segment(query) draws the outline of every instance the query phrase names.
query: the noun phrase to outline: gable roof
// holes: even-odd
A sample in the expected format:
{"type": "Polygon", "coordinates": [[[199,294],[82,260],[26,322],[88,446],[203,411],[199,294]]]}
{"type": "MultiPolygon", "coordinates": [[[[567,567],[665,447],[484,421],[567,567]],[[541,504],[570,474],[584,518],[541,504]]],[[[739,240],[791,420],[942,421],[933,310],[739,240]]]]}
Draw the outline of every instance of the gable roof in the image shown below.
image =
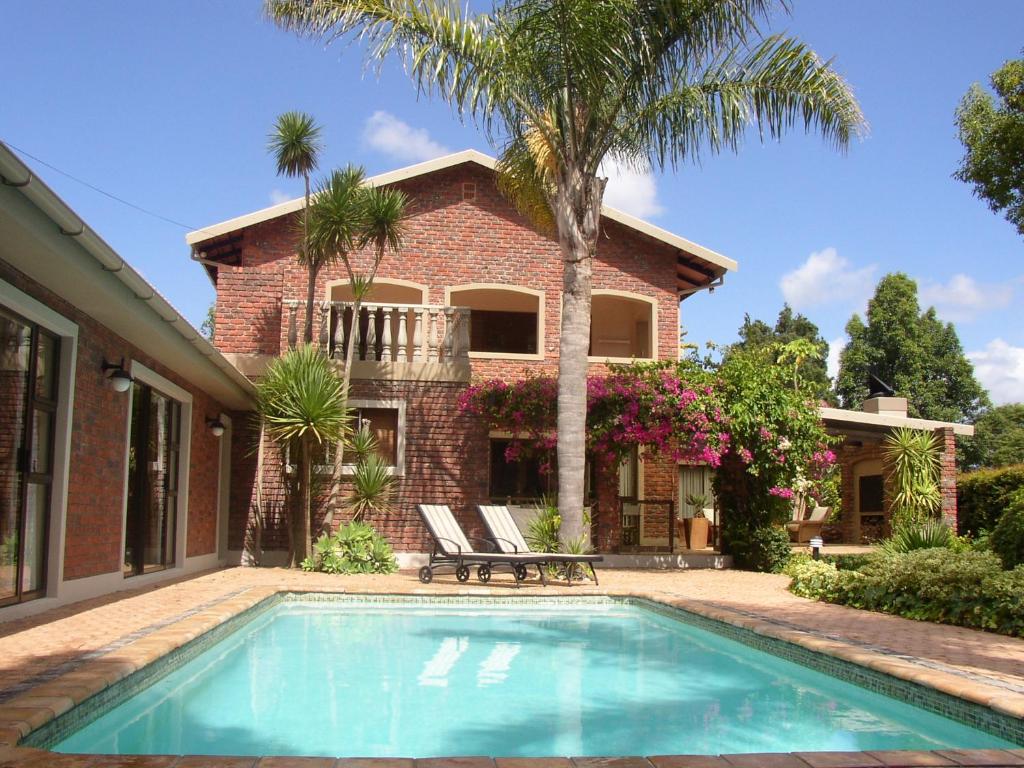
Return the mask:
{"type": "MultiPolygon", "coordinates": [[[[721,279],[726,272],[739,269],[736,261],[684,238],[617,209],[606,205],[601,208],[603,216],[643,235],[677,250],[677,282],[680,294],[684,296],[702,289],[721,279]]],[[[201,258],[214,260],[222,254],[216,252],[227,236],[251,226],[302,210],[305,198],[300,197],[196,230],[186,235],[186,242],[201,258]]],[[[374,186],[388,185],[468,163],[473,163],[491,171],[496,170],[497,160],[478,151],[470,149],[367,178],[367,184],[374,186]]]]}

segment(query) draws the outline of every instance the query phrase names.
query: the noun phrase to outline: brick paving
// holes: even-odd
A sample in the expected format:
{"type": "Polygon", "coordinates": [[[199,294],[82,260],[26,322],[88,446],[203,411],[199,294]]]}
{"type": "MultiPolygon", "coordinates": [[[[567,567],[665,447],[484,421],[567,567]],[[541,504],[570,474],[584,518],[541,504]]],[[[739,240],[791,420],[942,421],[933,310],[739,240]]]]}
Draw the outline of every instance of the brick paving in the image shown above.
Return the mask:
{"type": "MultiPolygon", "coordinates": [[[[168,584],[77,603],[36,616],[0,624],[0,766],[139,766],[227,768],[256,765],[256,758],[216,758],[65,756],[13,747],[22,736],[102,689],[278,591],[329,591],[419,594],[526,595],[585,594],[628,595],[649,598],[820,651],[980,703],[1016,717],[1024,717],[1024,640],[964,629],[919,622],[805,600],[786,592],[787,577],[732,571],[602,571],[600,586],[586,585],[513,588],[511,581],[498,576],[487,587],[442,576],[426,587],[411,572],[387,576],[331,576],[274,569],[233,569],[216,571],[168,584]]],[[[572,768],[738,768],[752,765],[783,768],[840,768],[913,765],[1024,766],[1024,751],[984,751],[931,753],[811,753],[765,756],[683,756],[573,761],[572,768]]],[[[258,767],[410,768],[412,762],[302,761],[263,758],[258,767]]],[[[570,768],[569,761],[501,761],[497,768],[570,768]]],[[[462,759],[443,762],[453,768],[496,768],[489,758],[470,765],[462,759]]],[[[415,768],[442,768],[440,764],[420,760],[415,768]]]]}

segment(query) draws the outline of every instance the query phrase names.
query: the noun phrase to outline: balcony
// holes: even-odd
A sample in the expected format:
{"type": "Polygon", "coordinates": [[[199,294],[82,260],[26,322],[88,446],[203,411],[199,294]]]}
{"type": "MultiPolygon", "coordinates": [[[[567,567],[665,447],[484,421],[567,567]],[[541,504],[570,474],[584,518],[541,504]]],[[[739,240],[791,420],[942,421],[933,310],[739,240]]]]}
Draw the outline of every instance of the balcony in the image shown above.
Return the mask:
{"type": "MultiPolygon", "coordinates": [[[[469,353],[470,343],[470,308],[415,304],[364,303],[360,308],[359,321],[349,339],[354,302],[348,301],[329,301],[318,305],[314,329],[314,344],[325,350],[331,359],[343,362],[350,343],[355,345],[352,370],[352,378],[436,381],[468,381],[470,374],[469,353]]],[[[283,300],[288,349],[294,348],[298,342],[305,315],[305,303],[297,300],[283,300]]]]}

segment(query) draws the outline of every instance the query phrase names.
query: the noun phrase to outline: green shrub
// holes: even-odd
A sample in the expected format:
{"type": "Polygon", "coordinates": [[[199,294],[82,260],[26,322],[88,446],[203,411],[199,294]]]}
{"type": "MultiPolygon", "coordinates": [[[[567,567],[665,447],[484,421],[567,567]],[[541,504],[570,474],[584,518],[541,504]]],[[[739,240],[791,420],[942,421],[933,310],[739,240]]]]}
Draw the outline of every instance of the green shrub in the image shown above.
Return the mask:
{"type": "Polygon", "coordinates": [[[839,572],[834,564],[825,560],[814,560],[805,555],[793,556],[782,571],[793,578],[789,588],[796,595],[813,599],[829,599],[834,593],[839,577],[839,572]]]}
{"type": "Polygon", "coordinates": [[[1006,569],[1012,569],[1019,565],[1024,564],[1024,491],[1019,491],[1010,501],[1009,505],[1003,513],[990,536],[990,545],[993,551],[999,555],[1006,569]]]}
{"type": "Polygon", "coordinates": [[[916,550],[938,548],[950,548],[953,538],[953,534],[950,528],[942,522],[930,521],[918,524],[908,524],[896,528],[890,538],[883,542],[882,549],[889,553],[905,553],[916,550]]]}
{"type": "Polygon", "coordinates": [[[902,553],[881,551],[868,557],[858,570],[840,570],[826,560],[814,561],[805,555],[796,555],[784,571],[792,577],[790,589],[794,594],[863,609],[885,612],[913,619],[944,623],[1024,637],[1024,564],[1012,570],[1002,570],[999,556],[990,551],[957,551],[946,548],[929,548],[902,553]]]}
{"type": "Polygon", "coordinates": [[[762,572],[780,572],[791,557],[791,549],[786,529],[775,526],[766,526],[750,530],[740,528],[729,531],[728,551],[733,557],[734,566],[741,569],[762,572]]]}
{"type": "Polygon", "coordinates": [[[824,555],[822,559],[827,562],[834,564],[838,570],[858,570],[870,561],[874,555],[870,553],[849,553],[851,554],[828,555],[824,555]]]}
{"type": "Polygon", "coordinates": [[[336,533],[323,535],[315,542],[313,555],[302,562],[302,570],[339,574],[376,573],[386,574],[395,572],[398,568],[395,556],[387,540],[381,536],[368,524],[358,521],[354,521],[338,529],[336,533]]]}
{"type": "Polygon", "coordinates": [[[529,521],[528,528],[525,538],[532,549],[538,552],[559,552],[561,544],[559,534],[562,521],[556,503],[552,500],[545,499],[542,506],[536,508],[536,515],[529,521]]]}
{"type": "Polygon", "coordinates": [[[958,528],[960,533],[971,533],[976,534],[993,529],[1015,493],[1024,489],[1024,464],[995,469],[985,469],[963,474],[958,477],[958,528]]]}

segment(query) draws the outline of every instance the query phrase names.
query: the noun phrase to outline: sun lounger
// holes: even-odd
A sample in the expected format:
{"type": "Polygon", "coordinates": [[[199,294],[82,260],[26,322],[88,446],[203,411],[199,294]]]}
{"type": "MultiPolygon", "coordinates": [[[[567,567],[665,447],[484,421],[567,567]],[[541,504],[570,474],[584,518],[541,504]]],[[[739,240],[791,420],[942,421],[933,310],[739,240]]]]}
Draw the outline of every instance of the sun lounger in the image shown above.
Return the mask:
{"type": "MultiPolygon", "coordinates": [[[[424,583],[432,581],[434,573],[439,568],[453,568],[458,582],[465,582],[469,580],[471,566],[476,566],[479,580],[485,583],[489,581],[493,569],[498,566],[509,568],[513,575],[517,586],[527,577],[527,566],[546,563],[544,556],[527,553],[506,553],[495,551],[476,551],[472,546],[447,505],[435,504],[418,504],[417,508],[435,543],[428,564],[419,570],[419,580],[424,583]]],[[[473,539],[486,547],[495,548],[494,544],[483,540],[473,539]]],[[[540,580],[545,583],[543,572],[540,580]]]]}
{"type": "MultiPolygon", "coordinates": [[[[495,543],[502,552],[508,554],[518,554],[525,553],[545,558],[545,564],[558,563],[587,565],[597,585],[598,581],[593,563],[603,561],[603,556],[595,554],[539,553],[532,551],[514,520],[508,507],[504,505],[477,505],[478,510],[495,543]]],[[[573,568],[566,568],[567,580],[571,580],[573,568]]]]}

